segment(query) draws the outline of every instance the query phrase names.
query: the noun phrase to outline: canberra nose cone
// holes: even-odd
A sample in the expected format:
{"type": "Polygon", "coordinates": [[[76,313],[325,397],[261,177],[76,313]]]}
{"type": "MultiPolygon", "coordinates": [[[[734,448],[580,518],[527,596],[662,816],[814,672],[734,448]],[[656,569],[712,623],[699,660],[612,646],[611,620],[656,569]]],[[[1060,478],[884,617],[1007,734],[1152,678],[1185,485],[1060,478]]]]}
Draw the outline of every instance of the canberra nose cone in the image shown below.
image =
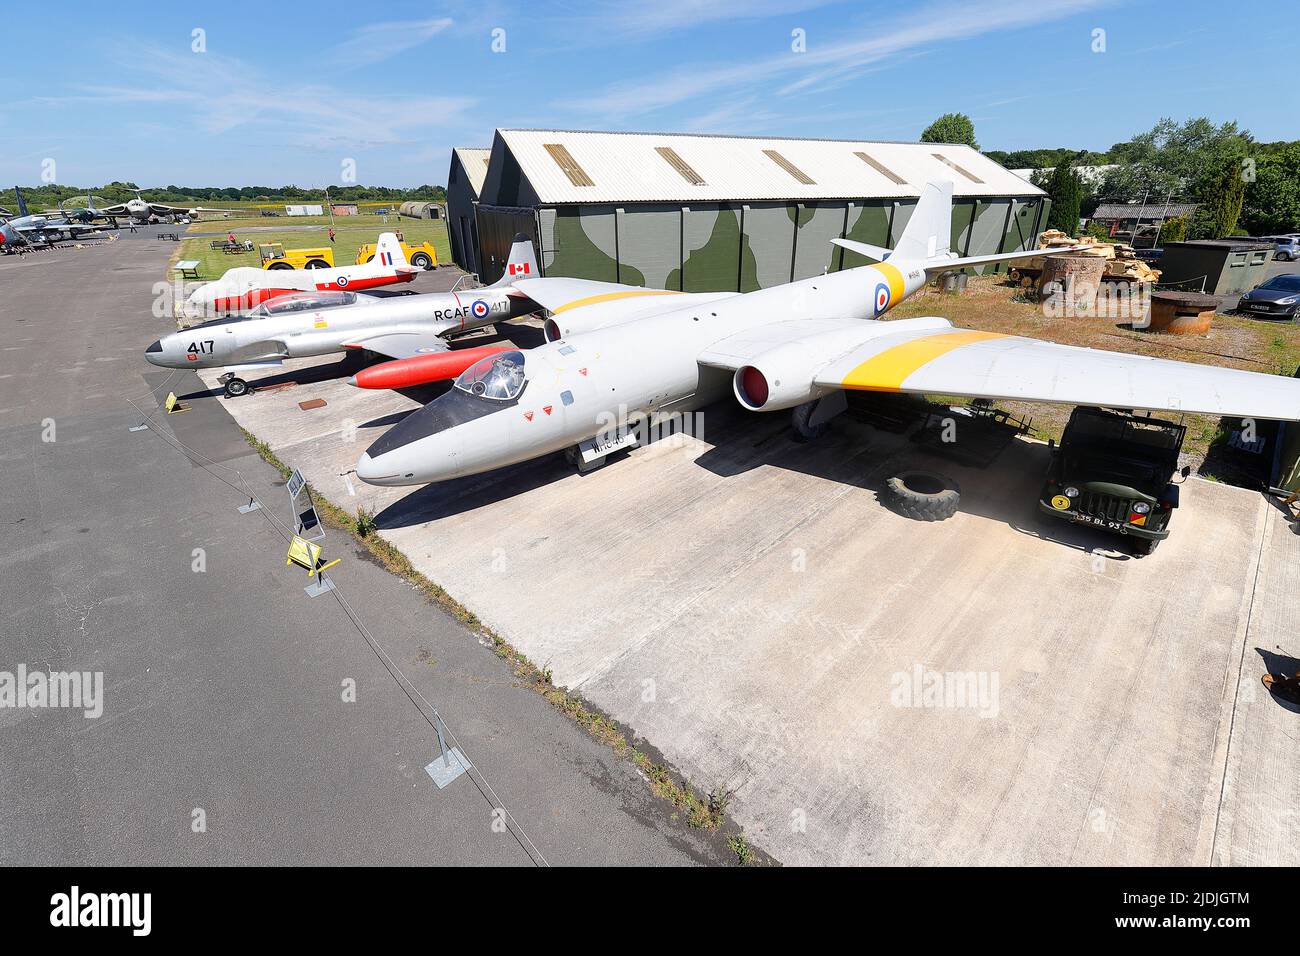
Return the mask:
{"type": "Polygon", "coordinates": [[[145,356],[148,361],[152,364],[158,365],[162,356],[163,348],[160,340],[157,340],[146,349],[145,356]]]}
{"type": "Polygon", "coordinates": [[[368,453],[364,453],[357,463],[355,471],[358,477],[366,483],[383,486],[403,484],[402,474],[398,472],[392,461],[385,461],[385,456],[381,455],[373,459],[368,453]]]}

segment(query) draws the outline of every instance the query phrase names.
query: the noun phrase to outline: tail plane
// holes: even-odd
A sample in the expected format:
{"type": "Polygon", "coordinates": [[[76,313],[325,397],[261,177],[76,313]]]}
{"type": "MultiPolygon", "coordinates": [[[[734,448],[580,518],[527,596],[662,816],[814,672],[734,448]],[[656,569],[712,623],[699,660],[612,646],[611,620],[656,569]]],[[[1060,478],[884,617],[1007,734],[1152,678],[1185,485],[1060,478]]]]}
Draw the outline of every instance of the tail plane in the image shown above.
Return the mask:
{"type": "Polygon", "coordinates": [[[20,191],[19,187],[15,186],[15,192],[17,203],[18,217],[26,217],[30,215],[25,199],[20,191]]]}
{"type": "MultiPolygon", "coordinates": [[[[909,220],[894,248],[889,249],[849,239],[832,239],[833,243],[877,261],[889,260],[896,265],[918,266],[931,274],[973,266],[997,263],[1041,255],[1043,251],[1035,249],[979,256],[963,257],[954,256],[951,249],[953,183],[949,181],[926,182],[909,220]]],[[[1091,249],[1093,245],[1074,246],[1072,251],[1091,249]]]]}

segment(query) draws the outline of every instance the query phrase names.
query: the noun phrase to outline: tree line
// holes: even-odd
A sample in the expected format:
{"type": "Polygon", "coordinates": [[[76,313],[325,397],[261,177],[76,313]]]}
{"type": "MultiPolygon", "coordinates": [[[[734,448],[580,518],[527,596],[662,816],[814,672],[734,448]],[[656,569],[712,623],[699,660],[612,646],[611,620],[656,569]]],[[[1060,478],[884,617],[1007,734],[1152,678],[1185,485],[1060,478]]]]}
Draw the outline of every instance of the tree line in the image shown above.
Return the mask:
{"type": "MultiPolygon", "coordinates": [[[[299,204],[307,202],[324,203],[324,189],[290,186],[198,187],[169,185],[164,187],[152,187],[145,190],[148,200],[177,205],[229,202],[250,202],[299,204]]],[[[71,186],[56,184],[20,187],[25,197],[34,209],[38,205],[52,208],[61,202],[93,193],[97,203],[107,205],[123,202],[133,197],[136,184],[131,182],[113,182],[100,187],[71,186]]],[[[330,201],[337,202],[382,201],[396,203],[407,201],[446,201],[444,186],[427,184],[410,189],[380,186],[349,185],[331,186],[329,190],[330,201]]],[[[14,194],[12,185],[4,191],[12,198],[14,194]]],[[[1,199],[0,205],[12,205],[1,199]]]]}
{"type": "MultiPolygon", "coordinates": [[[[1087,218],[1101,202],[1193,203],[1198,207],[1189,221],[1169,220],[1161,236],[1167,240],[1228,237],[1234,235],[1266,235],[1300,230],[1300,141],[1260,142],[1234,122],[1216,124],[1203,116],[1180,122],[1164,117],[1151,128],[1102,152],[1065,148],[1010,151],[988,150],[985,155],[1007,168],[1051,169],[1036,176],[1036,183],[1053,198],[1049,226],[1075,235],[1080,218],[1087,218]],[[1079,166],[1110,166],[1098,181],[1078,174],[1079,166]]],[[[962,113],[944,114],[922,133],[922,142],[962,142],[978,149],[972,121],[962,113]]]]}

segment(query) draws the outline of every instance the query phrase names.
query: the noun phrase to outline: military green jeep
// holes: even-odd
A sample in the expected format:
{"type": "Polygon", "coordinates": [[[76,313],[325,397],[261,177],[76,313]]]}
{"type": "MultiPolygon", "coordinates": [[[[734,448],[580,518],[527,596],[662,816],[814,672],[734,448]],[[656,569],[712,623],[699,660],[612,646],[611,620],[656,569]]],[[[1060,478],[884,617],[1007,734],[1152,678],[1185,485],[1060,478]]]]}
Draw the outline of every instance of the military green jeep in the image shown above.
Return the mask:
{"type": "Polygon", "coordinates": [[[1059,446],[1055,447],[1038,505],[1047,514],[1129,537],[1138,554],[1149,554],[1169,533],[1169,520],[1179,501],[1179,487],[1172,482],[1185,433],[1183,425],[1163,420],[1082,406],[1073,411],[1059,446]]]}

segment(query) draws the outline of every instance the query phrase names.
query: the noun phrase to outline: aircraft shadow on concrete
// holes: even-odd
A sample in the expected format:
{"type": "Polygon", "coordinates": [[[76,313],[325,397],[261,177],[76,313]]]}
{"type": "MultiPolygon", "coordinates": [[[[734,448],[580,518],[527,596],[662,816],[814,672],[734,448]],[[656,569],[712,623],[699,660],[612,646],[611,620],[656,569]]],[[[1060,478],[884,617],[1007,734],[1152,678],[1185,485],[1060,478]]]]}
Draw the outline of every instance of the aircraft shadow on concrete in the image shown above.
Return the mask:
{"type": "MultiPolygon", "coordinates": [[[[807,444],[794,441],[788,414],[747,412],[728,398],[701,410],[705,429],[694,437],[714,444],[696,458],[696,464],[725,479],[764,466],[783,468],[873,492],[882,507],[888,507],[883,496],[886,479],[904,469],[919,468],[951,476],[963,490],[959,511],[1004,523],[1018,532],[1111,560],[1132,560],[1123,538],[1043,515],[1038,510],[1038,496],[1050,455],[1048,446],[1015,440],[991,465],[982,469],[949,461],[908,440],[907,434],[898,434],[839,417],[825,436],[807,444]]],[[[495,471],[418,488],[375,516],[381,530],[411,526],[484,507],[526,493],[573,475],[574,469],[560,452],[495,471]]],[[[666,428],[649,442],[669,440],[674,430],[666,428]]],[[[605,468],[617,468],[626,452],[615,455],[605,468]]]]}
{"type": "MultiPolygon", "coordinates": [[[[1300,660],[1283,654],[1279,654],[1256,647],[1255,649],[1261,658],[1267,673],[1287,677],[1295,677],[1300,670],[1300,660]]],[[[1294,714],[1300,714],[1300,705],[1276,693],[1268,692],[1276,704],[1294,714]]],[[[1263,675],[1258,675],[1254,678],[1258,680],[1263,675]]]]}
{"type": "Polygon", "coordinates": [[[955,461],[909,439],[916,426],[898,433],[853,420],[850,413],[833,420],[827,434],[809,443],[795,441],[787,413],[748,413],[732,402],[706,409],[706,420],[717,427],[708,433],[709,439],[721,435],[723,439],[699,457],[696,464],[726,478],[766,464],[872,491],[882,507],[890,507],[885,492],[886,480],[902,471],[916,469],[936,472],[956,480],[961,492],[959,512],[998,521],[1018,532],[1111,560],[1132,560],[1128,545],[1122,537],[1044,515],[1038,510],[1038,497],[1051,455],[1047,445],[1013,440],[988,466],[979,467],[955,461]],[[761,422],[746,426],[745,418],[761,422]]]}

